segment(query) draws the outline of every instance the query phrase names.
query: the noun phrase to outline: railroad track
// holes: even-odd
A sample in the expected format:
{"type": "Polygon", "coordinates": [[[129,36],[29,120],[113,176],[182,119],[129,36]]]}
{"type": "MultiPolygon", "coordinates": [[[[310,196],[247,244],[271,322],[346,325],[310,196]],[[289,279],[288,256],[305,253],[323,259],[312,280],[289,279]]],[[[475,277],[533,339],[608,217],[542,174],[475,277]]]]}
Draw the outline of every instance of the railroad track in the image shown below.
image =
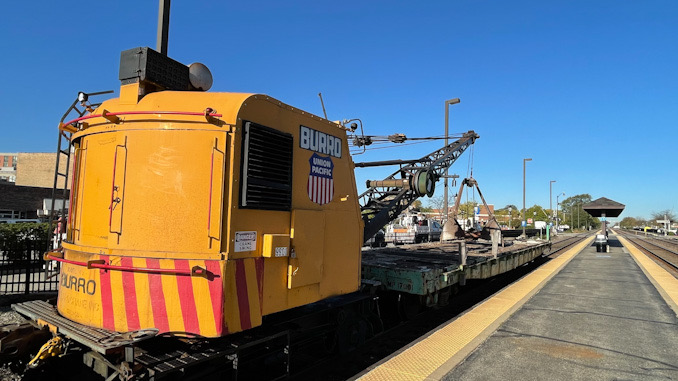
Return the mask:
{"type": "MultiPolygon", "coordinates": [[[[550,252],[521,267],[514,270],[486,280],[468,281],[467,285],[461,288],[458,294],[451,297],[448,306],[425,310],[411,320],[401,321],[388,327],[381,333],[350,353],[333,355],[315,362],[301,365],[292,360],[291,379],[297,381],[313,380],[322,379],[326,381],[337,381],[351,378],[420,337],[453,318],[462,314],[503,288],[511,284],[576,244],[587,238],[591,234],[578,234],[560,239],[554,242],[550,252]]],[[[382,311],[382,316],[389,313],[382,311]]]]}
{"type": "Polygon", "coordinates": [[[569,248],[575,244],[590,236],[590,234],[586,233],[582,233],[569,236],[566,237],[553,243],[550,251],[548,256],[556,257],[569,248]]]}
{"type": "Polygon", "coordinates": [[[669,240],[650,237],[641,237],[618,229],[617,233],[623,236],[637,247],[648,256],[653,259],[674,275],[678,277],[678,243],[669,240]]]}

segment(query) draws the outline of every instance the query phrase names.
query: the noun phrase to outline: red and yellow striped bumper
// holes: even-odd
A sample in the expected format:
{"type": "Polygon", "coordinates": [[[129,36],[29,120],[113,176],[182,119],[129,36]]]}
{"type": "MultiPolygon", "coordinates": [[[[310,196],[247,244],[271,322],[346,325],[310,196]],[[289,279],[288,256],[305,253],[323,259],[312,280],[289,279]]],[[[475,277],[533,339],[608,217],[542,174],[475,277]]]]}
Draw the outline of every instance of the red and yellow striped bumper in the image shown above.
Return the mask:
{"type": "Polygon", "coordinates": [[[164,259],[95,255],[66,250],[64,258],[69,262],[62,263],[57,308],[62,315],[72,320],[89,326],[122,332],[156,327],[160,332],[182,332],[209,337],[217,337],[251,328],[261,324],[263,289],[263,258],[251,258],[228,261],[208,260],[164,259]],[[191,269],[197,266],[207,271],[200,276],[191,276],[191,269]],[[91,268],[87,263],[103,264],[106,268],[91,268]]]}

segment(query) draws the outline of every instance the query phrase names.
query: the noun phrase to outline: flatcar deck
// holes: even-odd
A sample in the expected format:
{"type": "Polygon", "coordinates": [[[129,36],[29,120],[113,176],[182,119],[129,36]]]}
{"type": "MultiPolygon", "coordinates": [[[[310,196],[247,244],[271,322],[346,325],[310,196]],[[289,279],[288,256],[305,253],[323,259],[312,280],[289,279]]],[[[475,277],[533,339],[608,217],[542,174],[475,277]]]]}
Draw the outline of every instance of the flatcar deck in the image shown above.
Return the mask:
{"type": "Polygon", "coordinates": [[[523,242],[515,241],[507,246],[498,248],[497,258],[491,253],[491,245],[479,243],[467,244],[467,257],[464,263],[459,251],[459,243],[434,243],[377,249],[364,251],[362,259],[362,279],[381,282],[388,290],[404,292],[417,295],[426,295],[469,279],[485,279],[511,270],[533,260],[550,250],[550,243],[533,241],[523,242]]]}

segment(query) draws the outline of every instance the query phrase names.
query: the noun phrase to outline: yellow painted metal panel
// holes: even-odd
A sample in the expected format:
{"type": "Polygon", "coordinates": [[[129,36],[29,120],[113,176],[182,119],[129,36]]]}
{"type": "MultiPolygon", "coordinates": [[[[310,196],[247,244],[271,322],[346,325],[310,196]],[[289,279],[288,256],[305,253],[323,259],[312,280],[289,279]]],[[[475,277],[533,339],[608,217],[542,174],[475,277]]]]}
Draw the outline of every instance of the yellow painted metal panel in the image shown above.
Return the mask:
{"type": "Polygon", "coordinates": [[[293,252],[290,256],[288,271],[288,289],[319,283],[322,278],[324,251],[325,246],[324,242],[325,228],[325,215],[323,211],[303,210],[292,210],[291,234],[290,235],[293,252]]]}
{"type": "Polygon", "coordinates": [[[111,197],[114,158],[117,145],[125,139],[121,133],[111,132],[112,133],[86,136],[82,138],[81,146],[87,146],[87,160],[80,166],[77,178],[81,179],[80,190],[80,208],[76,209],[73,219],[79,221],[79,232],[75,237],[74,244],[97,247],[104,247],[108,246],[111,197]]]}
{"type": "Polygon", "coordinates": [[[221,241],[222,225],[222,215],[224,195],[224,172],[226,153],[224,152],[225,146],[224,142],[220,142],[219,138],[215,138],[210,165],[211,170],[210,177],[210,191],[208,224],[210,243],[221,241]]]}
{"type": "MultiPolygon", "coordinates": [[[[113,290],[112,294],[115,330],[119,332],[126,332],[128,327],[127,322],[125,299],[125,295],[123,287],[123,279],[121,271],[109,271],[110,277],[111,289],[113,290]]],[[[112,257],[111,260],[111,265],[120,266],[120,258],[112,257]]]]}
{"type": "MultiPolygon", "coordinates": [[[[239,208],[241,173],[240,174],[243,123],[247,120],[294,136],[293,150],[292,209],[315,210],[332,210],[359,211],[352,164],[348,150],[346,132],[338,125],[292,107],[264,95],[252,95],[243,104],[238,114],[238,121],[235,127],[231,161],[232,179],[226,182],[234,185],[229,189],[228,231],[229,235],[228,245],[234,244],[234,231],[257,231],[261,240],[262,234],[285,233],[289,231],[291,216],[289,212],[246,209],[239,208]],[[315,152],[300,147],[299,139],[300,129],[302,125],[332,136],[341,140],[342,150],[342,158],[331,157],[333,164],[334,196],[329,203],[321,205],[312,201],[308,194],[307,186],[310,172],[310,159],[315,152]]],[[[229,258],[240,258],[261,256],[262,245],[255,252],[244,253],[234,252],[231,246],[226,246],[221,250],[228,253],[229,258]]],[[[336,232],[342,236],[349,233],[336,232]]]]}
{"type": "Polygon", "coordinates": [[[321,299],[319,289],[319,283],[315,283],[309,285],[297,287],[292,289],[288,290],[288,307],[286,308],[291,308],[311,303],[321,299]]]}
{"type": "Polygon", "coordinates": [[[360,287],[361,251],[362,243],[360,239],[362,231],[358,231],[359,227],[355,222],[356,218],[355,213],[348,211],[325,211],[324,252],[322,282],[320,286],[321,297],[343,294],[355,291],[360,287]]]}
{"type": "MultiPolygon", "coordinates": [[[[128,250],[126,255],[135,255],[135,251],[142,250],[138,255],[143,255],[145,250],[168,251],[168,258],[182,258],[180,252],[218,252],[220,245],[212,245],[213,240],[218,240],[221,217],[221,189],[224,180],[219,169],[215,177],[211,165],[215,144],[221,145],[215,149],[224,152],[225,135],[207,131],[162,131],[144,130],[126,132],[126,145],[117,144],[109,161],[116,164],[110,181],[116,183],[106,204],[88,204],[86,199],[84,209],[93,209],[101,213],[110,214],[110,224],[111,240],[108,247],[128,250]],[[207,229],[211,226],[215,226],[213,234],[207,229]]],[[[223,155],[216,155],[215,164],[220,170],[223,166],[223,155]]],[[[94,160],[90,157],[88,165],[94,160]]]]}
{"type": "MultiPolygon", "coordinates": [[[[138,272],[134,272],[134,280],[136,295],[137,308],[140,326],[141,328],[150,327],[155,327],[155,324],[153,312],[151,304],[151,298],[148,273],[138,272]]],[[[146,268],[146,259],[142,258],[133,258],[132,263],[134,267],[141,268],[146,268]]]]}
{"type": "MultiPolygon", "coordinates": [[[[81,192],[81,181],[78,180],[78,176],[81,174],[80,169],[86,157],[86,150],[80,147],[80,141],[73,143],[74,152],[73,155],[74,165],[72,173],[73,177],[71,187],[71,198],[69,208],[69,220],[73,220],[73,216],[77,215],[77,210],[79,209],[80,201],[79,196],[81,192]]],[[[67,227],[67,240],[73,243],[74,235],[78,233],[77,222],[70,222],[67,227]]]]}
{"type": "MultiPolygon", "coordinates": [[[[176,276],[166,275],[162,275],[161,278],[162,287],[165,298],[165,304],[170,331],[179,332],[184,332],[185,330],[184,322],[179,295],[178,285],[176,276]]],[[[160,260],[159,263],[161,269],[174,269],[175,267],[173,260],[160,260]]]]}
{"type": "Polygon", "coordinates": [[[245,267],[245,276],[247,287],[247,294],[250,322],[250,323],[253,328],[262,324],[261,303],[260,303],[258,278],[256,270],[255,259],[243,259],[245,267]]]}
{"type": "Polygon", "coordinates": [[[262,314],[265,315],[284,310],[289,308],[287,281],[288,261],[288,257],[281,257],[277,258],[264,258],[264,272],[262,314]]]}
{"type": "Polygon", "coordinates": [[[138,102],[139,94],[139,90],[140,84],[137,82],[130,84],[126,85],[122,85],[120,89],[120,104],[130,105],[134,105],[138,102]]]}
{"type": "Polygon", "coordinates": [[[225,291],[224,306],[224,317],[227,328],[229,332],[237,332],[242,331],[242,326],[240,320],[240,315],[237,294],[235,260],[230,260],[226,262],[224,273],[225,281],[224,287],[225,291]]]}
{"type": "MultiPolygon", "coordinates": [[[[97,327],[101,327],[102,321],[102,313],[99,270],[86,268],[69,264],[62,264],[59,276],[59,295],[57,303],[58,311],[63,315],[76,322],[97,327]],[[64,286],[72,284],[70,277],[85,279],[83,283],[89,284],[91,280],[94,284],[93,289],[83,290],[77,288],[64,286]]],[[[73,251],[67,250],[67,255],[70,260],[79,261],[87,260],[89,256],[73,251]]]]}
{"type": "Polygon", "coordinates": [[[122,233],[122,223],[125,195],[125,182],[127,175],[127,138],[125,137],[122,142],[116,146],[114,150],[112,183],[111,200],[109,206],[109,232],[112,233],[109,237],[111,247],[117,244],[122,233]]]}
{"type": "MultiPolygon", "coordinates": [[[[192,277],[191,281],[193,289],[193,297],[195,301],[196,310],[201,333],[203,336],[212,337],[216,335],[217,328],[215,324],[213,308],[209,287],[209,282],[207,279],[200,277],[192,277]]],[[[205,267],[205,261],[189,261],[189,265],[192,269],[195,266],[205,267]]]]}
{"type": "Polygon", "coordinates": [[[290,236],[287,234],[263,234],[263,243],[262,256],[269,258],[273,257],[276,258],[281,257],[285,257],[289,256],[290,236]]]}

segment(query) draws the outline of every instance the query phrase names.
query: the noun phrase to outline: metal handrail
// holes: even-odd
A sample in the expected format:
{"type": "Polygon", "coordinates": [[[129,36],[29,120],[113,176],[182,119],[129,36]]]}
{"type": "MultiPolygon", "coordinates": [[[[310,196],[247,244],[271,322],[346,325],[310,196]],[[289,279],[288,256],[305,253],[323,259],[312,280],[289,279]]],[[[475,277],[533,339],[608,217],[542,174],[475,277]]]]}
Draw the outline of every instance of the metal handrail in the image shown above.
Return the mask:
{"type": "Polygon", "coordinates": [[[124,115],[173,115],[196,116],[212,117],[215,118],[221,117],[224,115],[211,111],[213,110],[209,108],[202,112],[172,111],[130,111],[112,112],[108,112],[105,110],[100,114],[92,114],[79,117],[64,123],[60,123],[59,128],[63,130],[67,128],[66,126],[73,125],[84,120],[101,117],[108,119],[109,118],[124,115]]]}
{"type": "Polygon", "coordinates": [[[208,279],[212,279],[221,275],[215,274],[200,266],[193,266],[190,270],[172,269],[158,269],[138,267],[128,266],[117,266],[106,264],[106,260],[91,260],[86,262],[69,260],[67,259],[51,255],[51,254],[57,252],[48,252],[43,259],[47,260],[52,260],[63,263],[86,267],[89,269],[95,268],[109,270],[125,271],[158,274],[167,274],[202,277],[208,279]]]}

